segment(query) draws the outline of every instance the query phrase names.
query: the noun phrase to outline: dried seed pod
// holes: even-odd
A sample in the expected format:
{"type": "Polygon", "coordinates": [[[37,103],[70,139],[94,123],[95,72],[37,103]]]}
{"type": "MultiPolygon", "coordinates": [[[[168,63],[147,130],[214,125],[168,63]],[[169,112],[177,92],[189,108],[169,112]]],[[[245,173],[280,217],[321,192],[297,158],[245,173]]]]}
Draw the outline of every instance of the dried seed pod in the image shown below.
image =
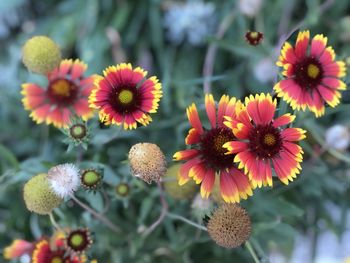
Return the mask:
{"type": "Polygon", "coordinates": [[[141,179],[149,184],[153,181],[155,182],[159,182],[160,178],[164,176],[167,170],[166,165],[166,160],[164,155],[160,148],[156,145],[151,143],[138,143],[131,147],[129,154],[129,158],[131,170],[132,174],[137,177],[141,179]]]}
{"type": "Polygon", "coordinates": [[[251,223],[250,218],[245,209],[235,204],[223,204],[216,209],[213,214],[209,221],[207,226],[208,232],[211,238],[219,245],[223,247],[229,248],[233,248],[237,247],[241,245],[249,239],[251,232],[251,223]]]}

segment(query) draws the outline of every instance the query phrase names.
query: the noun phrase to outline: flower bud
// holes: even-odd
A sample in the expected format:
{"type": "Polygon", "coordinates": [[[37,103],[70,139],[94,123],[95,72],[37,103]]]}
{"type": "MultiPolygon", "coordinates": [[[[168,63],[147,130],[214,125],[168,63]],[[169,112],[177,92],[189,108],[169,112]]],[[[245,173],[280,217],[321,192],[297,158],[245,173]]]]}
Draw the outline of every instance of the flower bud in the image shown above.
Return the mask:
{"type": "Polygon", "coordinates": [[[126,183],[122,182],[117,185],[116,185],[115,189],[116,193],[119,197],[127,197],[129,195],[130,191],[130,186],[126,183]]]}
{"type": "Polygon", "coordinates": [[[164,183],[164,188],[165,192],[175,199],[188,199],[192,198],[197,191],[197,187],[194,181],[192,180],[191,179],[188,183],[181,186],[178,184],[179,170],[181,166],[181,164],[175,164],[170,167],[167,171],[163,179],[164,183]]]}
{"type": "Polygon", "coordinates": [[[80,179],[81,185],[85,188],[91,190],[95,190],[99,188],[102,184],[103,180],[103,171],[100,169],[95,169],[89,168],[91,169],[86,169],[81,172],[80,179]]]}
{"type": "Polygon", "coordinates": [[[68,232],[66,239],[65,237],[65,242],[66,248],[70,251],[74,253],[81,254],[85,252],[91,245],[93,242],[91,235],[91,234],[88,228],[81,228],[73,230],[72,230],[68,232]]]}

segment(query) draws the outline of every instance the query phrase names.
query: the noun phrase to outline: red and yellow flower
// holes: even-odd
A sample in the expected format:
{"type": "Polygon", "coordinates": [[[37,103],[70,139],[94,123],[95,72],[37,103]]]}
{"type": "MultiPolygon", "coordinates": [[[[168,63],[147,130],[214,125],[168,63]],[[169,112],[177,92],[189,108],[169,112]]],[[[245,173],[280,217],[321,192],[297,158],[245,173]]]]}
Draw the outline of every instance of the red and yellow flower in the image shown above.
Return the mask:
{"type": "Polygon", "coordinates": [[[65,242],[65,234],[62,232],[55,232],[51,238],[45,237],[33,242],[29,242],[24,240],[16,240],[9,246],[4,249],[4,259],[15,259],[21,256],[26,254],[31,256],[31,262],[34,263],[84,263],[88,261],[85,255],[78,255],[74,253],[66,247],[65,242]]]}
{"type": "Polygon", "coordinates": [[[25,254],[29,254],[33,251],[34,247],[34,244],[25,240],[14,240],[11,245],[5,248],[3,252],[4,258],[7,259],[14,259],[19,257],[25,254]]]}
{"type": "Polygon", "coordinates": [[[95,88],[89,98],[90,106],[99,110],[100,121],[108,125],[110,124],[123,125],[124,129],[133,129],[137,128],[138,123],[145,126],[149,124],[152,120],[150,113],[155,113],[158,108],[160,99],[162,96],[162,87],[155,75],[146,79],[147,72],[137,66],[134,70],[130,64],[123,63],[118,65],[107,67],[103,73],[104,77],[100,76],[95,80],[95,88]]]}
{"type": "Polygon", "coordinates": [[[52,245],[51,246],[49,240],[45,239],[40,240],[42,241],[37,242],[37,243],[34,250],[32,254],[32,263],[80,263],[85,262],[85,257],[79,257],[76,255],[72,255],[68,253],[64,247],[64,243],[62,239],[56,240],[56,244],[52,245]]]}
{"type": "Polygon", "coordinates": [[[278,96],[281,97],[290,104],[293,109],[304,110],[308,108],[318,117],[323,115],[325,111],[325,102],[333,108],[340,102],[341,95],[340,91],[346,89],[346,84],[338,78],[346,76],[346,69],[344,61],[335,61],[335,53],[332,47],[327,45],[327,38],[320,34],[314,36],[311,42],[311,47],[309,44],[310,35],[309,31],[301,31],[298,35],[294,49],[287,41],[283,46],[279,60],[276,64],[284,69],[283,74],[286,78],[275,85],[274,89],[278,96]]]}
{"type": "Polygon", "coordinates": [[[201,197],[208,198],[213,188],[215,177],[218,176],[220,180],[220,191],[224,201],[230,203],[239,202],[241,198],[245,199],[252,195],[252,190],[247,177],[239,170],[235,166],[233,162],[234,156],[225,154],[226,150],[222,147],[225,143],[235,140],[234,135],[231,130],[224,125],[224,116],[234,116],[236,104],[242,104],[234,98],[230,98],[226,95],[222,96],[220,100],[217,109],[212,95],[205,95],[205,104],[206,112],[211,126],[208,130],[202,126],[195,103],[187,108],[187,115],[191,128],[185,140],[186,144],[191,146],[191,149],[180,151],[174,154],[174,160],[178,161],[182,160],[186,162],[180,166],[179,173],[179,184],[183,185],[192,178],[197,184],[201,184],[201,197]]]}
{"type": "Polygon", "coordinates": [[[300,173],[303,150],[296,142],[305,138],[305,130],[298,128],[281,128],[294,121],[295,116],[288,113],[274,119],[277,103],[276,99],[273,100],[270,94],[261,94],[245,98],[245,105],[239,105],[236,109],[236,115],[233,119],[231,116],[226,117],[225,125],[232,130],[237,140],[232,140],[222,146],[228,150],[227,156],[235,155],[234,162],[239,163],[238,169],[244,169],[244,173],[248,175],[253,188],[264,186],[272,186],[272,166],[273,166],[277,176],[286,185],[295,178],[300,173]]]}
{"type": "Polygon", "coordinates": [[[89,107],[88,98],[93,88],[94,76],[84,77],[83,75],[87,68],[87,65],[78,60],[62,60],[58,67],[47,75],[49,85],[45,88],[33,83],[26,83],[22,85],[22,91],[23,97],[22,101],[25,109],[31,111],[30,117],[38,123],[52,124],[58,128],[66,128],[70,122],[70,119],[74,116],[81,117],[84,121],[93,116],[93,110],[89,107]]]}

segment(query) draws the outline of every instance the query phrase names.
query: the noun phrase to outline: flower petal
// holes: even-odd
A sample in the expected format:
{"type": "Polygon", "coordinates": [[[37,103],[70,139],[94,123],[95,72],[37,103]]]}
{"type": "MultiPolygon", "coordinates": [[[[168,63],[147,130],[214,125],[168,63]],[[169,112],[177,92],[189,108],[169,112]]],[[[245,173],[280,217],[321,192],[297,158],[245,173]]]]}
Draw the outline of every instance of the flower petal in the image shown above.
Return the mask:
{"type": "Polygon", "coordinates": [[[200,191],[202,198],[208,198],[211,192],[214,185],[215,179],[215,171],[211,169],[208,169],[203,180],[201,184],[201,189],[200,191]]]}
{"type": "Polygon", "coordinates": [[[173,156],[173,159],[176,161],[184,160],[188,160],[193,158],[199,154],[199,150],[193,149],[187,149],[189,150],[184,150],[176,152],[173,156]]]}
{"type": "Polygon", "coordinates": [[[216,108],[214,99],[212,94],[206,94],[205,97],[205,106],[208,118],[211,124],[211,127],[214,128],[216,127],[216,108]]]}
{"type": "Polygon", "coordinates": [[[197,110],[196,106],[193,102],[193,104],[187,108],[187,116],[190,123],[192,127],[196,129],[199,134],[201,134],[204,132],[203,129],[197,110]]]}

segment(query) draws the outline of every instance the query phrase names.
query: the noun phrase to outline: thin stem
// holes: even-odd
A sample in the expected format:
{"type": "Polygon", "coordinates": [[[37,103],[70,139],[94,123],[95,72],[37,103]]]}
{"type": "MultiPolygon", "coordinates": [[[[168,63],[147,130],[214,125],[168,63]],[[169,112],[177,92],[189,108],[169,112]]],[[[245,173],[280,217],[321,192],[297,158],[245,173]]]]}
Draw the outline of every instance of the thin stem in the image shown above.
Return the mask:
{"type": "MultiPolygon", "coordinates": [[[[217,49],[217,44],[213,43],[209,45],[205,58],[203,69],[203,73],[204,81],[203,90],[205,94],[211,92],[211,84],[210,79],[213,74],[213,71],[214,65],[217,49]]],[[[223,20],[219,26],[218,30],[215,35],[216,39],[218,40],[222,39],[224,35],[232,23],[234,19],[236,10],[234,8],[223,20]]]]}
{"type": "Polygon", "coordinates": [[[121,229],[114,224],[108,219],[101,214],[91,208],[82,202],[73,195],[69,196],[80,206],[88,212],[94,216],[103,223],[110,229],[114,232],[119,234],[120,232],[121,234],[121,229]]]}
{"type": "Polygon", "coordinates": [[[83,149],[81,145],[79,145],[76,150],[76,164],[78,165],[82,162],[83,158],[83,149]]]}
{"type": "Polygon", "coordinates": [[[45,152],[47,149],[49,138],[49,131],[50,127],[46,125],[44,125],[42,129],[42,133],[41,144],[40,150],[41,156],[45,156],[45,152]]]}
{"type": "Polygon", "coordinates": [[[160,202],[161,200],[162,208],[161,213],[159,217],[152,225],[147,228],[143,234],[144,237],[148,236],[164,219],[168,209],[168,205],[166,201],[162,187],[160,182],[159,181],[158,186],[160,197],[160,202]]]}
{"type": "Polygon", "coordinates": [[[60,227],[54,217],[53,213],[51,211],[49,214],[50,221],[53,226],[56,230],[62,231],[61,227],[60,227]]]}
{"type": "Polygon", "coordinates": [[[254,249],[253,248],[253,247],[249,241],[246,241],[245,245],[247,249],[253,258],[255,263],[260,263],[260,261],[254,249]]]}
{"type": "Polygon", "coordinates": [[[168,212],[167,211],[166,216],[168,216],[170,218],[177,220],[183,221],[184,222],[201,230],[206,231],[207,231],[207,228],[206,227],[196,223],[182,216],[168,212]]]}
{"type": "Polygon", "coordinates": [[[102,214],[105,214],[108,210],[110,206],[110,200],[105,190],[103,188],[102,191],[101,190],[104,200],[105,206],[102,212],[102,214]]]}

